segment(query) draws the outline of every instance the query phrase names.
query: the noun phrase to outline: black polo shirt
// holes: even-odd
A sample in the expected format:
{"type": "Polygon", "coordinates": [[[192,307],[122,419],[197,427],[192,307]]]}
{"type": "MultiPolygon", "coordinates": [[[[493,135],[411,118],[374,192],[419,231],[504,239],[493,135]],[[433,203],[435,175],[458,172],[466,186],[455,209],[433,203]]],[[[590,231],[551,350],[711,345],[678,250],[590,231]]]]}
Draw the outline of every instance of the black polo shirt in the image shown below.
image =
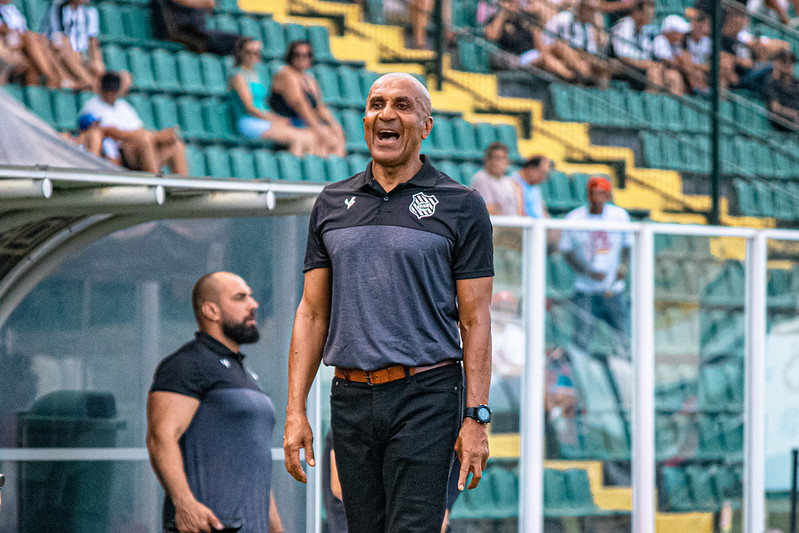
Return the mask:
{"type": "MultiPolygon", "coordinates": [[[[186,344],[159,364],[150,390],[172,392],[199,399],[200,404],[189,426],[179,441],[186,476],[193,494],[202,503],[210,508],[223,523],[243,522],[241,533],[260,533],[268,530],[272,464],[271,451],[272,434],[275,422],[272,403],[258,386],[258,377],[243,366],[243,354],[233,352],[209,335],[201,332],[196,334],[196,339],[186,344]]],[[[163,519],[165,528],[174,523],[175,507],[167,495],[164,502],[163,519]]]]}
{"type": "Polygon", "coordinates": [[[324,351],[324,363],[330,365],[371,370],[397,364],[415,366],[433,364],[446,359],[462,359],[458,322],[456,280],[493,276],[492,228],[484,201],[475,190],[464,187],[434,168],[425,155],[420,157],[424,165],[412,179],[387,193],[372,176],[370,163],[364,172],[325,187],[318,197],[311,213],[304,271],[320,268],[332,268],[332,303],[329,333],[324,351]]]}

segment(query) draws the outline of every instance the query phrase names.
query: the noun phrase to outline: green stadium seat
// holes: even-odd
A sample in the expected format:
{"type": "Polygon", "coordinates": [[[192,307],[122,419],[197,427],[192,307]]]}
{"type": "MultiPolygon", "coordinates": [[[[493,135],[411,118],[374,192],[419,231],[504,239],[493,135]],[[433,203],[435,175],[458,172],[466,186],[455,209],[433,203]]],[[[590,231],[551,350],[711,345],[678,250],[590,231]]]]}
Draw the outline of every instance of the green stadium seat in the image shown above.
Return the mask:
{"type": "Polygon", "coordinates": [[[566,482],[566,478],[563,471],[547,468],[545,468],[543,481],[544,497],[544,512],[545,516],[550,516],[557,515],[562,512],[569,509],[571,505],[568,498],[566,482]]]}
{"type": "Polygon", "coordinates": [[[233,141],[238,138],[238,134],[234,128],[231,115],[230,108],[227,101],[214,98],[207,98],[202,103],[203,121],[205,128],[211,139],[229,141],[233,141]]]}
{"type": "Polygon", "coordinates": [[[185,148],[185,154],[189,170],[190,176],[199,177],[205,176],[207,175],[205,163],[205,158],[202,150],[191,144],[187,144],[185,148]]]}
{"type": "Polygon", "coordinates": [[[712,365],[706,365],[701,368],[699,372],[699,405],[704,409],[721,409],[726,407],[729,399],[726,374],[723,365],[717,364],[712,365]]]}
{"type": "MultiPolygon", "coordinates": [[[[719,459],[724,457],[726,452],[722,439],[722,431],[715,416],[704,414],[700,414],[697,421],[698,427],[699,446],[697,456],[699,458],[711,460],[719,459]]],[[[701,382],[700,384],[700,394],[701,392],[701,382]]]]}
{"type": "Polygon", "coordinates": [[[284,25],[284,30],[285,40],[287,45],[295,41],[302,40],[307,40],[308,34],[305,26],[295,23],[288,23],[284,25]]]}
{"type": "Polygon", "coordinates": [[[694,507],[691,497],[688,481],[685,472],[682,468],[676,467],[665,466],[661,468],[662,490],[658,492],[660,493],[663,503],[660,510],[668,512],[685,512],[692,511],[694,507]]]}
{"type": "Polygon", "coordinates": [[[180,51],[175,56],[178,77],[182,91],[188,93],[206,93],[205,87],[203,82],[199,56],[194,53],[186,51],[180,51]]]}
{"type": "Polygon", "coordinates": [[[113,45],[106,45],[102,47],[102,53],[106,67],[110,71],[115,71],[117,72],[125,70],[130,70],[128,63],[127,55],[125,53],[120,47],[113,45]]]}
{"type": "Polygon", "coordinates": [[[147,91],[151,91],[155,90],[157,86],[153,72],[153,67],[150,53],[140,48],[129,48],[127,53],[128,55],[128,61],[132,78],[132,87],[147,91]]]}
{"type": "Polygon", "coordinates": [[[261,179],[270,179],[275,180],[279,178],[277,163],[273,152],[263,149],[253,151],[256,178],[261,179]]]}
{"type": "Polygon", "coordinates": [[[747,180],[741,179],[736,179],[733,183],[735,190],[737,202],[737,207],[740,213],[745,216],[755,216],[759,215],[757,207],[754,190],[752,186],[747,180]]]}
{"type": "Polygon", "coordinates": [[[577,120],[572,111],[570,89],[565,85],[554,83],[549,86],[550,97],[554,113],[558,119],[566,121],[573,121],[577,120]]]}
{"type": "Polygon", "coordinates": [[[233,16],[226,14],[218,14],[213,17],[213,26],[215,30],[234,34],[238,34],[240,30],[239,25],[233,16]]]}
{"type": "Polygon", "coordinates": [[[521,158],[518,148],[518,135],[515,127],[507,124],[500,124],[496,126],[497,140],[507,146],[509,150],[509,155],[512,160],[521,158]]]}
{"type": "Polygon", "coordinates": [[[730,454],[742,454],[744,446],[743,415],[742,414],[723,415],[719,417],[719,424],[721,428],[722,436],[725,450],[730,454]]]}
{"type": "Polygon", "coordinates": [[[460,35],[456,38],[457,46],[457,56],[461,69],[468,72],[485,73],[489,73],[489,56],[490,52],[488,48],[475,40],[474,37],[465,37],[460,35]]]}
{"type": "Polygon", "coordinates": [[[133,93],[135,94],[130,94],[125,98],[131,105],[137,113],[147,129],[152,129],[156,128],[156,124],[151,100],[148,95],[140,93],[133,93]]]}
{"type": "Polygon", "coordinates": [[[177,99],[178,114],[178,118],[184,137],[191,139],[197,139],[204,140],[208,138],[203,121],[203,115],[202,106],[196,98],[189,96],[182,96],[177,99]]]}
{"type": "Polygon", "coordinates": [[[335,155],[329,155],[326,160],[327,169],[326,173],[328,181],[334,182],[343,180],[351,176],[350,170],[346,159],[335,155]]]}
{"type": "Polygon", "coordinates": [[[278,59],[282,60],[286,52],[287,46],[284,34],[283,27],[277,21],[270,19],[263,19],[261,22],[261,27],[264,43],[264,54],[267,59],[278,59]]]}
{"type": "Polygon", "coordinates": [[[95,96],[94,93],[87,91],[83,91],[76,94],[76,97],[78,109],[81,109],[82,107],[87,101],[95,96]]]}
{"type": "Polygon", "coordinates": [[[243,16],[238,18],[239,29],[239,33],[244,36],[260,41],[263,41],[263,35],[261,23],[257,18],[248,16],[243,16]]]}
{"type": "Polygon", "coordinates": [[[363,154],[351,154],[346,157],[349,168],[350,175],[354,175],[361,172],[364,172],[371,159],[363,154]]]}
{"type": "Polygon", "coordinates": [[[276,154],[277,165],[279,172],[280,179],[284,181],[298,182],[302,181],[303,175],[300,159],[288,152],[282,151],[276,154]]]}
{"type": "Polygon", "coordinates": [[[608,110],[607,115],[607,123],[609,126],[624,127],[628,126],[629,120],[626,105],[626,95],[620,90],[612,88],[608,88],[604,92],[601,97],[607,104],[608,110]]]}
{"type": "Polygon", "coordinates": [[[752,183],[754,188],[756,203],[758,212],[758,216],[775,217],[774,204],[774,191],[768,184],[758,181],[752,183]]]}
{"type": "Polygon", "coordinates": [[[461,118],[456,118],[451,120],[455,141],[455,145],[460,153],[468,154],[469,156],[473,156],[479,151],[476,142],[475,133],[473,125],[461,118]]]}
{"type": "Polygon", "coordinates": [[[8,95],[14,98],[19,102],[24,104],[24,98],[22,88],[19,84],[4,84],[0,89],[4,91],[8,95]]]}
{"type": "Polygon", "coordinates": [[[346,146],[348,151],[354,151],[365,152],[367,148],[364,138],[364,131],[362,118],[362,114],[353,110],[344,110],[340,113],[341,121],[341,125],[344,131],[346,138],[346,146]]]}
{"type": "MultiPolygon", "coordinates": [[[[576,173],[571,175],[572,191],[572,198],[574,199],[575,205],[582,204],[587,202],[587,184],[590,177],[588,174],[576,173]]],[[[609,176],[604,176],[611,181],[609,176]]]]}
{"type": "Polygon", "coordinates": [[[571,267],[560,254],[549,256],[547,262],[547,284],[548,296],[560,299],[566,299],[571,297],[574,287],[574,273],[571,267]]]}
{"type": "Polygon", "coordinates": [[[644,131],[639,134],[643,150],[644,162],[645,166],[652,168],[662,167],[663,158],[661,144],[661,137],[662,136],[645,131],[644,131]]]}
{"type": "Polygon", "coordinates": [[[160,90],[171,92],[178,92],[183,91],[179,80],[175,56],[164,50],[158,49],[152,52],[152,57],[156,83],[160,90]]]}
{"type": "Polygon", "coordinates": [[[461,176],[460,169],[457,164],[450,160],[442,160],[434,162],[434,166],[439,170],[454,180],[460,183],[464,183],[464,182],[461,176]]]}
{"type": "Polygon", "coordinates": [[[696,466],[687,466],[686,472],[690,489],[693,496],[694,510],[708,512],[717,511],[720,507],[720,503],[716,494],[714,479],[714,472],[707,468],[696,466]]]}
{"type": "Polygon", "coordinates": [[[578,122],[594,122],[595,119],[598,124],[604,124],[605,121],[602,115],[607,113],[607,107],[602,105],[603,100],[594,101],[591,97],[592,91],[578,87],[570,87],[570,93],[572,112],[578,122]]]}
{"type": "Polygon", "coordinates": [[[362,94],[360,71],[349,66],[345,65],[341,65],[336,70],[338,76],[340,92],[343,104],[358,110],[362,112],[365,108],[365,99],[362,94]]]}
{"type": "Polygon", "coordinates": [[[163,46],[169,45],[155,41],[154,36],[153,37],[151,14],[150,10],[139,6],[128,6],[130,7],[121,8],[123,21],[125,29],[125,34],[139,46],[152,46],[156,45],[163,46]]]}
{"type": "Polygon", "coordinates": [[[116,42],[124,39],[125,33],[125,29],[123,21],[122,12],[119,6],[109,3],[100,3],[97,7],[99,16],[100,38],[103,42],[116,42]]]}
{"type": "Polygon", "coordinates": [[[227,152],[231,160],[232,175],[234,177],[240,179],[252,180],[257,178],[257,176],[253,154],[242,148],[233,148],[227,152]]]}
{"type": "Polygon", "coordinates": [[[475,163],[467,161],[460,164],[459,167],[461,171],[461,176],[463,180],[465,185],[470,186],[473,180],[475,174],[480,170],[481,166],[475,163]]]}
{"type": "Polygon", "coordinates": [[[227,81],[225,75],[222,62],[219,57],[211,54],[201,54],[200,59],[203,82],[207,93],[217,95],[226,94],[228,91],[227,81]]]}
{"type": "Polygon", "coordinates": [[[178,118],[177,103],[173,98],[162,95],[155,95],[152,99],[153,112],[157,129],[163,129],[178,126],[178,118]]]}
{"type": "Polygon", "coordinates": [[[721,465],[712,468],[717,494],[719,499],[734,499],[740,497],[742,489],[741,485],[737,480],[734,472],[731,467],[726,467],[721,465]]]}
{"type": "Polygon", "coordinates": [[[24,8],[20,11],[24,11],[28,27],[33,30],[37,30],[41,28],[44,19],[50,6],[53,5],[49,2],[40,0],[28,0],[24,2],[24,8]]]}
{"type": "Polygon", "coordinates": [[[324,102],[329,105],[338,107],[345,105],[339,86],[338,77],[335,70],[331,66],[317,64],[313,68],[313,72],[319,86],[324,102]]]}
{"type": "Polygon", "coordinates": [[[311,155],[306,155],[302,161],[303,180],[316,183],[323,183],[327,181],[327,170],[325,160],[319,156],[311,155]]]}
{"type": "Polygon", "coordinates": [[[686,170],[686,166],[680,155],[680,147],[681,139],[670,133],[665,133],[660,135],[661,161],[661,166],[671,169],[680,170],[686,170]]]}
{"type": "Polygon", "coordinates": [[[325,63],[335,63],[336,61],[332,54],[330,47],[328,28],[321,26],[309,26],[307,29],[307,37],[314,51],[314,58],[316,62],[325,63]]]}
{"type": "Polygon", "coordinates": [[[498,140],[497,133],[494,124],[484,123],[476,123],[474,127],[477,145],[478,149],[482,152],[486,149],[488,145],[498,140]]]}
{"type": "Polygon", "coordinates": [[[566,480],[568,499],[574,510],[584,515],[590,515],[601,514],[596,505],[591,491],[589,478],[586,470],[580,469],[567,469],[564,473],[566,480]]]}
{"type": "Polygon", "coordinates": [[[215,178],[230,178],[232,174],[230,158],[226,150],[220,146],[216,145],[212,145],[205,148],[204,151],[208,175],[215,178]]]}
{"type": "Polygon", "coordinates": [[[548,191],[547,207],[551,210],[562,212],[572,209],[576,203],[572,195],[572,186],[569,178],[565,173],[555,170],[550,173],[546,183],[546,187],[548,191]]]}
{"type": "Polygon", "coordinates": [[[647,117],[644,105],[644,100],[645,96],[641,93],[627,88],[624,92],[628,117],[628,123],[629,127],[644,127],[647,123],[647,117]]]}
{"type": "Polygon", "coordinates": [[[26,86],[23,90],[26,106],[35,114],[50,125],[55,125],[55,120],[52,111],[50,100],[49,91],[43,87],[37,86],[26,86]]]}
{"type": "Polygon", "coordinates": [[[365,102],[372,85],[381,75],[373,71],[365,70],[360,70],[361,84],[361,94],[364,102],[365,102]]]}
{"type": "Polygon", "coordinates": [[[489,479],[492,491],[493,501],[493,505],[495,512],[494,517],[497,519],[503,519],[516,517],[519,513],[519,481],[517,476],[512,472],[504,468],[497,466],[491,466],[492,474],[489,479]]]}
{"type": "Polygon", "coordinates": [[[219,11],[233,13],[237,13],[241,11],[241,10],[238,4],[238,0],[218,0],[216,3],[215,9],[219,11]]]}
{"type": "Polygon", "coordinates": [[[426,153],[439,158],[447,158],[454,157],[459,153],[456,148],[455,137],[451,122],[447,118],[436,116],[434,119],[434,126],[428,139],[429,147],[426,153]]]}
{"type": "Polygon", "coordinates": [[[477,28],[477,2],[462,1],[452,2],[452,19],[453,25],[459,28],[470,29],[477,28]]]}
{"type": "Polygon", "coordinates": [[[77,124],[78,110],[76,102],[76,97],[74,92],[65,90],[56,90],[51,92],[53,112],[56,127],[61,130],[73,130],[77,129],[77,124]]]}

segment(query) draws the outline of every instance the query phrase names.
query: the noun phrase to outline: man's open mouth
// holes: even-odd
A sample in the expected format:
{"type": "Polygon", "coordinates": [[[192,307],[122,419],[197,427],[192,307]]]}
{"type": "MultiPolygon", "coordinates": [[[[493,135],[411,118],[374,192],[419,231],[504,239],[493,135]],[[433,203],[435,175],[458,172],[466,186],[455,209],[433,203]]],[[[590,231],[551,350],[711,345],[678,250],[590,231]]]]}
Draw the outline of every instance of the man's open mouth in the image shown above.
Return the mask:
{"type": "Polygon", "coordinates": [[[387,141],[398,140],[400,136],[398,132],[390,130],[378,130],[377,135],[378,140],[383,141],[387,141]]]}

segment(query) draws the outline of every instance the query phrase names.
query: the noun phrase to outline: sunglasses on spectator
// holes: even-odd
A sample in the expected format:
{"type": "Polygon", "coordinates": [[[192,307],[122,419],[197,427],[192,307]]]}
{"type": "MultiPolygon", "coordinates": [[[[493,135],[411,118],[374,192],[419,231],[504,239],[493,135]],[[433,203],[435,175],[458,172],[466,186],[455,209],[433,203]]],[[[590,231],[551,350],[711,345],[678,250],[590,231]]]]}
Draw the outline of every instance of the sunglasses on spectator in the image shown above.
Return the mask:
{"type": "Polygon", "coordinates": [[[259,56],[261,55],[261,50],[259,49],[257,50],[246,50],[244,55],[259,56]]]}
{"type": "Polygon", "coordinates": [[[312,59],[314,55],[313,52],[309,51],[310,52],[296,52],[293,57],[302,58],[310,58],[312,59]]]}

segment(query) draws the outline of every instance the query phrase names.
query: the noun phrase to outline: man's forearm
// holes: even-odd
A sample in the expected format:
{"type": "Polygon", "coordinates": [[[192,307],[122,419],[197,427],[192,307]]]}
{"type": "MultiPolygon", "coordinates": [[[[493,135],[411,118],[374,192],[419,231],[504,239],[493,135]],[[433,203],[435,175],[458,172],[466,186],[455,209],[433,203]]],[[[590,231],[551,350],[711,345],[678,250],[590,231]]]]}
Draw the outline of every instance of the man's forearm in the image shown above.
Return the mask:
{"type": "Polygon", "coordinates": [[[492,365],[491,342],[490,313],[486,313],[487,317],[470,325],[461,324],[461,331],[463,342],[463,361],[466,383],[466,405],[471,407],[488,404],[492,365]]]}
{"type": "Polygon", "coordinates": [[[321,362],[323,350],[327,335],[330,320],[320,317],[315,317],[308,315],[300,308],[297,313],[290,343],[287,413],[305,413],[307,397],[321,362]]]}
{"type": "Polygon", "coordinates": [[[195,498],[189,486],[183,465],[183,458],[177,442],[171,440],[149,435],[146,440],[152,466],[164,490],[176,506],[180,507],[182,503],[191,501],[195,498]]]}

